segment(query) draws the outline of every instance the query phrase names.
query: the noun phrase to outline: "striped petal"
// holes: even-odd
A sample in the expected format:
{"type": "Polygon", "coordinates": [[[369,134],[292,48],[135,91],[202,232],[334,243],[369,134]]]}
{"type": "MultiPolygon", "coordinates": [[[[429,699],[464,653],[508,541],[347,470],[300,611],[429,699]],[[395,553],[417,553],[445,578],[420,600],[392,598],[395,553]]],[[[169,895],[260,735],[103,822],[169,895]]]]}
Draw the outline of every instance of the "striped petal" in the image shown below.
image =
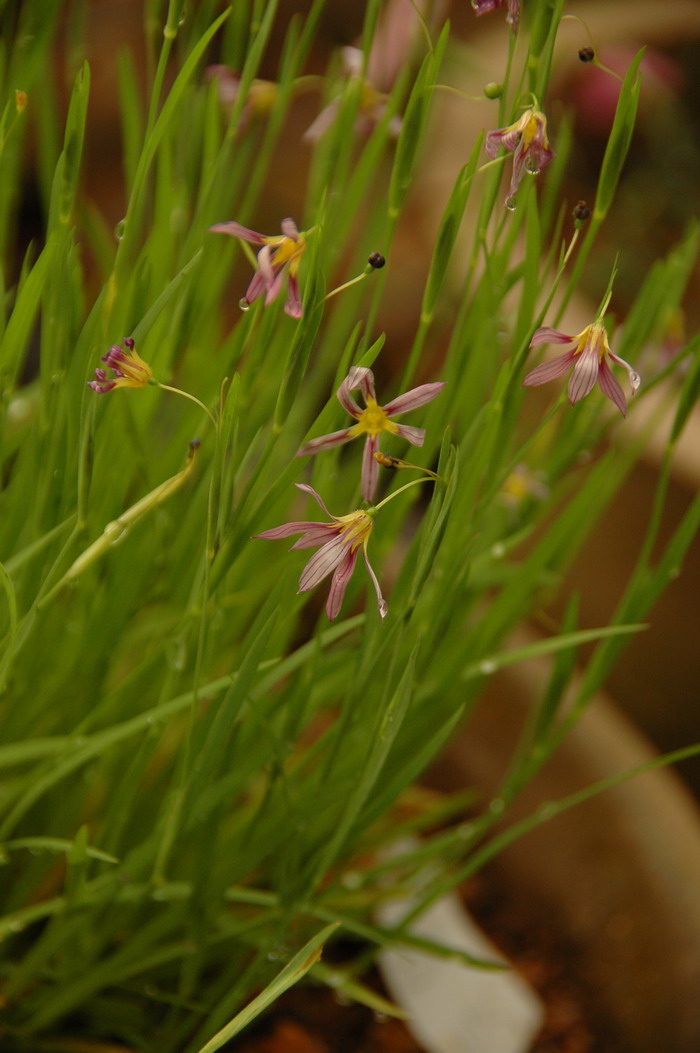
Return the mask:
{"type": "Polygon", "coordinates": [[[310,523],[308,529],[291,547],[290,551],[298,550],[316,547],[326,543],[337,529],[337,524],[310,523]]]}
{"type": "Polygon", "coordinates": [[[345,443],[355,438],[352,427],[313,439],[303,445],[296,454],[297,457],[308,455],[313,455],[317,453],[345,443]]]}
{"type": "Polygon", "coordinates": [[[579,336],[573,336],[567,335],[555,329],[547,327],[541,327],[536,330],[530,343],[530,347],[546,344],[558,343],[561,344],[577,342],[579,336]]]}
{"type": "Polygon", "coordinates": [[[333,575],[326,605],[326,612],[330,621],[334,620],[341,608],[347,587],[354,571],[357,560],[359,549],[356,548],[353,552],[349,552],[346,558],[336,569],[333,575]]]}
{"type": "Polygon", "coordinates": [[[375,589],[379,613],[382,618],[386,616],[388,609],[387,603],[383,597],[378,579],[369,561],[366,544],[363,544],[363,554],[368,573],[375,589]]]}
{"type": "Polygon", "coordinates": [[[284,272],[279,272],[274,277],[272,281],[268,286],[265,301],[266,306],[273,302],[277,297],[281,289],[284,279],[284,272]]]}
{"type": "Polygon", "coordinates": [[[373,372],[369,369],[364,367],[353,367],[338,388],[336,395],[343,408],[352,416],[359,417],[362,411],[351,394],[352,391],[360,390],[366,400],[368,396],[376,400],[373,372]]]}
{"type": "Polygon", "coordinates": [[[361,478],[361,492],[363,497],[366,501],[371,502],[376,491],[379,474],[379,466],[374,457],[374,453],[379,449],[379,436],[368,436],[365,445],[363,455],[361,478]]]}
{"type": "Polygon", "coordinates": [[[605,359],[603,359],[599,366],[598,381],[601,389],[606,397],[612,401],[624,416],[626,416],[627,403],[623,389],[610,369],[605,359]]]}
{"type": "Polygon", "coordinates": [[[396,433],[413,445],[418,447],[423,446],[426,434],[425,429],[421,429],[415,427],[395,424],[396,433]]]}
{"type": "Polygon", "coordinates": [[[322,509],[329,519],[337,521],[337,517],[333,516],[327,509],[323,500],[319,493],[309,484],[301,483],[296,483],[295,486],[303,492],[313,497],[322,509]]]}
{"type": "Polygon", "coordinates": [[[260,250],[257,255],[258,270],[263,277],[268,290],[272,285],[275,277],[275,273],[272,263],[272,246],[265,244],[260,250]]]}
{"type": "Polygon", "coordinates": [[[600,365],[597,353],[593,352],[583,352],[577,355],[577,360],[569,380],[568,391],[569,402],[573,405],[584,398],[593,388],[599,375],[600,365]]]}
{"type": "Polygon", "coordinates": [[[295,319],[301,318],[303,314],[303,307],[300,296],[298,281],[294,273],[293,275],[290,268],[288,283],[288,295],[284,310],[291,317],[295,319]]]}
{"type": "Polygon", "coordinates": [[[305,592],[314,588],[338,566],[351,549],[347,537],[344,532],[339,531],[312,556],[303,571],[298,584],[298,592],[305,592]]]}
{"type": "MultiPolygon", "coordinates": [[[[316,530],[316,528],[324,525],[313,521],[297,521],[281,525],[281,526],[253,535],[254,539],[283,539],[298,534],[305,533],[316,530]]],[[[331,524],[330,529],[336,529],[331,524]]]]}
{"type": "Polygon", "coordinates": [[[266,290],[266,283],[264,275],[258,269],[254,274],[249,284],[244,298],[247,304],[251,304],[257,300],[266,290]]]}
{"type": "Polygon", "coordinates": [[[382,407],[387,416],[392,417],[419,407],[433,400],[445,387],[444,381],[421,385],[399,396],[386,405],[382,407]]]}
{"type": "Polygon", "coordinates": [[[523,379],[522,386],[537,386],[548,382],[566,373],[575,360],[575,355],[572,350],[561,355],[550,361],[542,363],[529,373],[523,379]]]}
{"type": "Polygon", "coordinates": [[[260,234],[235,222],[226,222],[217,224],[209,228],[209,232],[214,232],[227,234],[257,245],[264,245],[266,242],[266,237],[260,234]]]}

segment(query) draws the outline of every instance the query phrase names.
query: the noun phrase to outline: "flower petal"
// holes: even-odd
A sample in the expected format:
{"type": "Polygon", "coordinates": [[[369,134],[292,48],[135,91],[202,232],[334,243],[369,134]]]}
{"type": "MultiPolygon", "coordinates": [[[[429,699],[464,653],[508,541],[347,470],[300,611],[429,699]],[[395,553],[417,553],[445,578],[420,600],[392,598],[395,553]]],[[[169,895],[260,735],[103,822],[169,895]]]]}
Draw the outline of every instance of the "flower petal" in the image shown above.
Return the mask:
{"type": "Polygon", "coordinates": [[[324,525],[313,521],[297,521],[284,524],[278,527],[253,535],[254,539],[283,539],[294,535],[308,532],[324,525]]]}
{"type": "Polygon", "coordinates": [[[284,279],[284,273],[281,271],[275,275],[272,281],[268,286],[265,301],[266,306],[273,302],[277,297],[281,289],[284,279]]]}
{"type": "Polygon", "coordinates": [[[440,394],[445,385],[443,381],[418,386],[399,396],[388,404],[382,407],[383,411],[390,417],[396,416],[405,412],[419,407],[431,401],[440,394]]]}
{"type": "Polygon", "coordinates": [[[292,273],[290,267],[290,272],[288,282],[288,295],[284,310],[291,317],[295,319],[301,318],[303,314],[303,306],[301,300],[298,282],[296,275],[292,273]]]}
{"type": "Polygon", "coordinates": [[[253,244],[264,245],[266,241],[265,237],[259,233],[247,228],[236,222],[225,222],[216,224],[209,228],[209,232],[215,232],[222,233],[237,237],[253,244]]]}
{"type": "Polygon", "coordinates": [[[338,114],[340,103],[340,99],[333,99],[321,112],[303,134],[302,138],[306,142],[316,142],[331,126],[335,120],[338,114]]]}
{"type": "Polygon", "coordinates": [[[321,495],[309,484],[301,483],[295,483],[295,486],[303,492],[313,497],[328,517],[332,520],[338,521],[336,517],[331,514],[326,507],[321,495]]]}
{"type": "Polygon", "coordinates": [[[369,561],[366,544],[363,544],[363,553],[367,570],[375,589],[379,613],[382,618],[386,616],[388,609],[387,603],[383,597],[378,579],[369,561]]]}
{"type": "Polygon", "coordinates": [[[338,529],[337,533],[326,542],[311,558],[304,569],[298,583],[298,591],[303,592],[311,590],[333,571],[341,562],[350,550],[350,546],[346,533],[338,529]]]}
{"type": "Polygon", "coordinates": [[[273,247],[268,244],[264,244],[257,255],[258,270],[263,277],[266,287],[270,290],[275,278],[275,272],[273,268],[271,253],[273,247]]]}
{"type": "Polygon", "coordinates": [[[607,362],[604,357],[600,364],[598,375],[598,381],[601,389],[606,397],[612,401],[624,416],[626,416],[627,403],[623,389],[609,367],[607,362]]]}
{"type": "Polygon", "coordinates": [[[495,130],[488,132],[485,141],[485,150],[490,159],[495,159],[498,155],[499,148],[502,146],[510,152],[514,151],[518,144],[520,138],[521,132],[515,125],[501,129],[495,130]]]}
{"type": "Polygon", "coordinates": [[[629,381],[633,396],[641,385],[641,378],[638,372],[625,360],[608,349],[608,354],[610,359],[627,370],[629,381]]]}
{"type": "Polygon", "coordinates": [[[251,304],[257,300],[266,290],[266,283],[265,278],[260,270],[255,271],[246,291],[244,299],[246,303],[251,304]]]}
{"type": "Polygon", "coordinates": [[[348,584],[353,574],[359,552],[357,548],[353,551],[348,553],[346,558],[336,569],[333,575],[326,605],[326,612],[330,621],[334,620],[340,610],[348,584]]]}
{"type": "Polygon", "coordinates": [[[352,416],[359,417],[362,411],[351,394],[352,391],[361,390],[366,401],[368,396],[375,398],[374,380],[372,371],[364,367],[352,367],[350,371],[341,384],[336,393],[337,398],[345,410],[352,416]]]}
{"type": "Polygon", "coordinates": [[[578,354],[576,362],[569,381],[568,390],[569,401],[573,405],[584,398],[593,388],[599,375],[600,364],[597,353],[593,351],[585,351],[578,354]]]}
{"type": "Polygon", "coordinates": [[[575,356],[573,351],[569,351],[549,361],[542,363],[529,373],[523,379],[522,386],[537,386],[548,382],[564,374],[575,361],[575,356]]]}
{"type": "Polygon", "coordinates": [[[363,455],[361,478],[361,492],[363,497],[366,501],[371,502],[376,491],[379,474],[379,466],[374,457],[374,453],[379,449],[379,436],[368,436],[365,443],[363,455]]]}
{"type": "Polygon", "coordinates": [[[292,218],[288,217],[281,221],[281,229],[284,236],[290,238],[294,241],[297,241],[299,237],[299,231],[295,222],[292,218]]]}
{"type": "Polygon", "coordinates": [[[399,424],[395,424],[396,434],[397,434],[413,445],[418,447],[423,446],[426,433],[424,429],[399,424]]]}
{"type": "Polygon", "coordinates": [[[324,450],[343,444],[351,440],[355,437],[351,428],[348,428],[313,439],[303,445],[299,450],[295,456],[298,457],[309,455],[313,455],[324,450]]]}
{"type": "Polygon", "coordinates": [[[337,526],[335,523],[329,524],[317,523],[319,524],[309,523],[310,529],[292,545],[290,551],[316,547],[326,543],[329,539],[331,534],[337,530],[337,526]]]}
{"type": "Polygon", "coordinates": [[[532,347],[544,344],[548,344],[557,343],[561,344],[570,343],[576,343],[578,336],[571,336],[552,328],[546,327],[541,327],[536,330],[529,346],[532,347]]]}

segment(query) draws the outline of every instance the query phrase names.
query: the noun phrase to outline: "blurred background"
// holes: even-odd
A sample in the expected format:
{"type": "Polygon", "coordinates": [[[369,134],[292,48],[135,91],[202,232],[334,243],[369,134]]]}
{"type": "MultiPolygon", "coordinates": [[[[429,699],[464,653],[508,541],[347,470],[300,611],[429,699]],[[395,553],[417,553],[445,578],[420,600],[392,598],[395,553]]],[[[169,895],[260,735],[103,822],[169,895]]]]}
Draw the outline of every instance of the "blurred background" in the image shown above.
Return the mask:
{"type": "MultiPolygon", "coordinates": [[[[700,4],[695,0],[581,0],[566,7],[572,17],[562,24],[549,97],[544,100],[553,146],[566,116],[572,123],[573,149],[567,172],[568,215],[579,199],[592,203],[600,164],[613,117],[620,82],[609,73],[579,59],[579,49],[592,46],[601,64],[623,74],[639,47],[646,45],[644,81],[636,131],[615,202],[561,329],[576,333],[590,321],[617,256],[620,266],[611,307],[619,325],[650,268],[679,241],[689,220],[700,212],[700,4]]],[[[400,365],[410,344],[435,232],[455,175],[465,162],[478,133],[495,125],[498,104],[483,97],[483,85],[497,79],[509,41],[502,9],[477,19],[468,0],[446,0],[445,7],[461,41],[459,53],[449,58],[443,80],[480,101],[466,103],[456,95],[441,94],[435,99],[432,139],[410,207],[389,260],[388,289],[378,326],[387,332],[387,363],[400,365]]],[[[146,70],[145,28],[156,37],[164,12],[147,0],[94,0],[63,5],[56,41],[53,77],[56,109],[64,111],[84,39],[93,77],[86,145],[85,201],[102,215],[106,232],[113,230],[125,210],[121,157],[117,70],[119,52],[128,48],[137,69],[146,70]]],[[[682,573],[652,612],[650,630],[632,639],[609,681],[609,692],[627,715],[664,751],[700,740],[700,685],[698,593],[700,578],[700,543],[694,543],[682,573]]],[[[606,625],[637,556],[654,491],[662,442],[651,440],[646,459],[636,468],[572,569],[563,591],[541,615],[541,628],[557,618],[572,590],[581,594],[581,625],[606,625]]],[[[297,97],[280,141],[263,213],[245,218],[254,228],[275,230],[282,216],[300,214],[310,150],[301,137],[322,107],[318,91],[307,91],[297,97]]],[[[328,0],[307,73],[324,74],[338,47],[357,42],[366,5],[356,0],[328,0]]],[[[700,273],[692,275],[682,312],[659,321],[658,338],[637,368],[652,376],[700,327],[700,273]]],[[[17,202],[15,239],[18,268],[29,241],[42,238],[44,205],[34,178],[43,133],[29,98],[32,155],[27,158],[23,198],[17,202]]],[[[696,413],[678,455],[666,509],[664,536],[674,529],[700,482],[700,416],[696,413]]],[[[294,14],[309,11],[310,0],[283,0],[260,76],[273,80],[288,21],[294,14]]],[[[446,324],[460,296],[459,267],[441,308],[446,324]]],[[[700,758],[683,765],[683,775],[700,795],[700,758]]],[[[6,4],[2,16],[4,33],[12,32],[21,5],[6,4]]],[[[633,435],[648,424],[649,412],[641,419],[634,412],[619,433],[633,435]]],[[[191,0],[184,17],[192,17],[199,5],[191,0]]]]}

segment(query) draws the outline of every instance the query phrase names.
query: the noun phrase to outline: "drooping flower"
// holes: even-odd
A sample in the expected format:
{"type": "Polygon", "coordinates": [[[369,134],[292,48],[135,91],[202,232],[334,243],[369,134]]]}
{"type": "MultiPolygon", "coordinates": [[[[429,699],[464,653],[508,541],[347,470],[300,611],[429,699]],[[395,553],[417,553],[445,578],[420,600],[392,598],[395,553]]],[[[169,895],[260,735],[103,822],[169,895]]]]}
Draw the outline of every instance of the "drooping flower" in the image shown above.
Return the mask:
{"type": "Polygon", "coordinates": [[[144,388],[153,382],[153,376],[151,368],[138,354],[135,350],[134,340],[130,338],[125,338],[122,345],[113,345],[101,359],[113,373],[111,378],[105,369],[99,367],[95,371],[95,379],[87,383],[97,393],[103,394],[120,387],[129,388],[144,388]]]}
{"type": "Polygon", "coordinates": [[[501,146],[513,154],[513,173],[508,193],[505,202],[507,208],[511,209],[515,208],[515,196],[525,173],[536,175],[553,159],[554,153],[548,141],[545,115],[533,105],[527,109],[515,123],[504,128],[488,132],[485,141],[485,150],[490,159],[495,159],[501,146]]]}
{"type": "Polygon", "coordinates": [[[257,255],[258,267],[239,306],[246,309],[265,293],[265,305],[274,301],[281,289],[285,271],[288,271],[288,293],[285,310],[293,319],[301,318],[303,311],[297,277],[300,261],[306,247],[306,233],[299,232],[294,220],[287,218],[281,222],[282,235],[266,236],[247,228],[236,222],[226,222],[211,226],[210,232],[223,233],[262,247],[257,255]]]}
{"type": "Polygon", "coordinates": [[[422,446],[425,439],[424,429],[397,424],[390,418],[421,406],[431,401],[440,393],[445,385],[441,382],[422,385],[410,390],[382,407],[377,403],[372,370],[364,367],[353,367],[338,389],[337,398],[345,410],[356,419],[357,423],[350,427],[312,440],[302,446],[296,456],[312,455],[352,440],[362,435],[366,436],[362,468],[362,497],[368,501],[372,500],[377,487],[379,467],[374,455],[379,449],[379,437],[382,432],[399,435],[415,446],[422,446]],[[366,407],[361,409],[352,396],[352,391],[361,391],[366,407]]]}
{"type": "Polygon", "coordinates": [[[506,21],[511,27],[514,33],[517,33],[519,21],[520,5],[520,0],[471,0],[471,4],[477,16],[479,16],[501,7],[507,2],[507,8],[506,21]]]}
{"type": "Polygon", "coordinates": [[[568,335],[554,329],[545,327],[535,331],[530,347],[548,343],[573,344],[572,348],[551,361],[544,362],[527,374],[523,381],[523,386],[535,386],[545,383],[562,375],[573,365],[568,387],[569,402],[573,405],[585,397],[592,389],[597,381],[604,395],[613,402],[624,416],[626,412],[627,404],[623,389],[613,374],[608,363],[608,359],[625,368],[628,374],[632,395],[638,390],[641,380],[639,375],[628,362],[613,353],[610,349],[606,330],[600,321],[596,321],[576,335],[568,335]]]}
{"type": "Polygon", "coordinates": [[[333,621],[340,610],[348,584],[351,578],[361,549],[369,575],[374,587],[380,616],[384,619],[388,609],[377,578],[368,558],[367,547],[373,524],[373,510],[366,511],[356,510],[347,515],[338,517],[331,514],[320,496],[309,484],[294,484],[303,492],[311,495],[332,522],[299,521],[291,522],[255,535],[258,539],[282,539],[298,534],[302,535],[292,546],[292,550],[318,547],[318,551],[314,554],[306,565],[299,580],[298,593],[306,592],[316,587],[323,579],[332,574],[331,584],[326,606],[327,617],[333,621]]]}

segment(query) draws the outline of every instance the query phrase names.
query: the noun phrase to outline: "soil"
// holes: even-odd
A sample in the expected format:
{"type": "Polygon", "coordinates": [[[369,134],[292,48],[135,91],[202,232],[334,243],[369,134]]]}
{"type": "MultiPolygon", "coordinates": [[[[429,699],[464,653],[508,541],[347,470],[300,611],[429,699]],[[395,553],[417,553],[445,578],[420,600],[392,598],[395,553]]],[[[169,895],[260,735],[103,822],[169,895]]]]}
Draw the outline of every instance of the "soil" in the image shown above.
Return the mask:
{"type": "MultiPolygon", "coordinates": [[[[553,929],[534,924],[520,907],[512,904],[490,872],[486,871],[464,891],[465,903],[472,915],[538,994],[545,1007],[544,1025],[527,1053],[618,1053],[623,1047],[595,1006],[595,995],[577,975],[577,952],[553,929]]],[[[333,992],[320,986],[300,986],[290,990],[276,1002],[271,1011],[244,1036],[226,1048],[234,1053],[425,1053],[402,1021],[378,1017],[365,1007],[341,1002],[333,992]]],[[[364,978],[368,983],[385,993],[377,973],[364,978]]]]}

